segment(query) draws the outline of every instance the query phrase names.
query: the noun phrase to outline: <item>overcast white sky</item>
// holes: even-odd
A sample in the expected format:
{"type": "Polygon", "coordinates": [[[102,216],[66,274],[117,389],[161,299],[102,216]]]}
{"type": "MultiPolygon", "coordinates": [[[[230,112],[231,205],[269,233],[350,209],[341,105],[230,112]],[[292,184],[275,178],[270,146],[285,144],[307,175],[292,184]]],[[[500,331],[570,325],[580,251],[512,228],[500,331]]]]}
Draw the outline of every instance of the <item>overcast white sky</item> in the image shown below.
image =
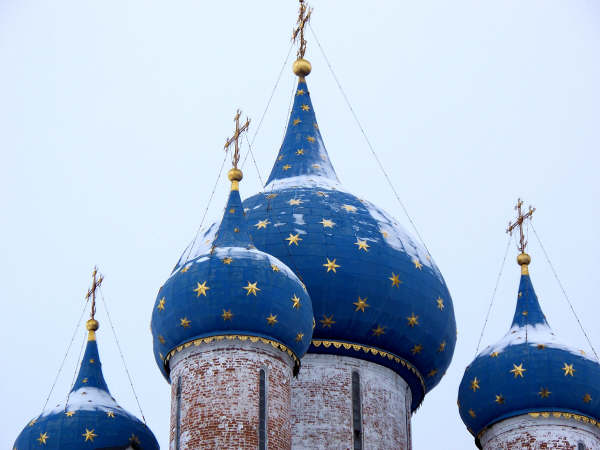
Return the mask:
{"type": "MultiPolygon", "coordinates": [[[[104,291],[146,417],[163,448],[168,448],[169,387],[153,363],[149,322],[155,294],[198,226],[223,156],[223,139],[232,133],[232,115],[239,106],[253,119],[252,136],[285,57],[298,6],[296,1],[212,2],[0,0],[0,211],[0,282],[1,290],[0,341],[3,363],[0,372],[0,448],[9,448],[24,425],[41,409],[75,327],[94,263],[106,276],[104,291]]],[[[595,346],[600,349],[598,274],[600,99],[600,3],[593,1],[416,2],[400,1],[314,1],[313,26],[369,136],[446,279],[453,297],[459,332],[456,352],[450,370],[413,418],[414,449],[467,449],[475,447],[458,415],[455,396],[464,368],[472,359],[508,237],[504,233],[518,195],[538,208],[533,221],[595,346]]],[[[408,222],[379,171],[310,33],[307,55],[314,67],[308,81],[322,134],[340,179],[351,191],[382,206],[408,226],[408,222]]],[[[566,342],[588,349],[533,235],[530,246],[532,279],[551,325],[566,342]]],[[[278,151],[294,81],[289,62],[254,146],[262,177],[266,177],[278,151]]],[[[99,304],[100,350],[108,385],[121,405],[138,414],[104,311],[99,304]]],[[[515,305],[519,272],[512,246],[483,343],[492,343],[508,330],[515,305]]],[[[64,398],[69,388],[84,333],[83,324],[50,404],[64,398]]],[[[255,169],[247,164],[241,192],[248,197],[261,187],[255,169]]],[[[220,215],[228,184],[223,177],[208,216],[220,215]]]]}

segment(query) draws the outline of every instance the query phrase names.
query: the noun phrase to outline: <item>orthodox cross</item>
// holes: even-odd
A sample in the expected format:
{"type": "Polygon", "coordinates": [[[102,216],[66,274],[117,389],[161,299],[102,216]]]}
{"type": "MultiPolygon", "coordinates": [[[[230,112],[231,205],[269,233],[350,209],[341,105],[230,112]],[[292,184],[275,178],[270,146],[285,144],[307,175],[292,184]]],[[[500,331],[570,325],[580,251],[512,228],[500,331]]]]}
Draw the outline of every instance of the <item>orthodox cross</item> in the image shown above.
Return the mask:
{"type": "Polygon", "coordinates": [[[297,26],[294,30],[292,36],[292,42],[296,42],[299,41],[300,45],[297,54],[298,59],[304,58],[306,47],[306,41],[304,37],[304,31],[305,25],[309,22],[312,12],[312,8],[307,7],[303,0],[300,0],[300,4],[299,13],[297,21],[297,26]]]}
{"type": "Polygon", "coordinates": [[[96,305],[96,291],[100,286],[103,280],[103,276],[98,273],[97,267],[94,267],[92,275],[93,279],[92,286],[88,291],[86,295],[86,300],[92,299],[91,309],[91,313],[90,315],[91,319],[95,319],[96,305]]]}
{"type": "Polygon", "coordinates": [[[524,235],[523,228],[523,224],[526,218],[531,220],[531,218],[535,210],[536,209],[529,206],[529,211],[524,214],[522,212],[523,201],[519,198],[514,209],[516,210],[518,214],[515,222],[511,223],[510,222],[506,231],[508,233],[512,236],[513,230],[518,227],[519,228],[520,238],[519,250],[524,254],[527,243],[524,235]]]}
{"type": "Polygon", "coordinates": [[[240,123],[239,120],[242,112],[238,109],[234,118],[236,126],[234,135],[231,138],[227,139],[223,150],[228,151],[230,146],[235,143],[234,152],[232,156],[233,167],[237,169],[237,165],[239,161],[239,138],[243,132],[245,132],[249,129],[250,120],[247,118],[245,123],[240,127],[240,123]]]}

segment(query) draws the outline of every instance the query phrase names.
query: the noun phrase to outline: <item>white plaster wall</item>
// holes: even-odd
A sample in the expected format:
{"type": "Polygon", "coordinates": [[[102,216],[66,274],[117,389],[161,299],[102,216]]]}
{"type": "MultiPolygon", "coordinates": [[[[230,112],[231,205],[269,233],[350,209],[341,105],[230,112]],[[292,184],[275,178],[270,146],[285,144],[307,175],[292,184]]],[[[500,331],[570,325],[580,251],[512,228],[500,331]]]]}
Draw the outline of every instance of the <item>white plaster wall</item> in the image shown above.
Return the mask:
{"type": "Polygon", "coordinates": [[[384,449],[410,450],[410,390],[404,380],[393,371],[377,364],[354,358],[330,355],[308,354],[302,358],[302,366],[298,378],[292,380],[291,418],[292,422],[292,449],[353,449],[352,408],[352,372],[357,371],[360,376],[363,437],[363,450],[384,449]]]}
{"type": "Polygon", "coordinates": [[[484,450],[528,449],[532,450],[545,449],[559,449],[578,450],[578,444],[582,443],[586,450],[600,450],[600,428],[596,425],[572,418],[556,417],[533,417],[526,414],[504,420],[490,427],[480,438],[480,442],[484,450]]]}

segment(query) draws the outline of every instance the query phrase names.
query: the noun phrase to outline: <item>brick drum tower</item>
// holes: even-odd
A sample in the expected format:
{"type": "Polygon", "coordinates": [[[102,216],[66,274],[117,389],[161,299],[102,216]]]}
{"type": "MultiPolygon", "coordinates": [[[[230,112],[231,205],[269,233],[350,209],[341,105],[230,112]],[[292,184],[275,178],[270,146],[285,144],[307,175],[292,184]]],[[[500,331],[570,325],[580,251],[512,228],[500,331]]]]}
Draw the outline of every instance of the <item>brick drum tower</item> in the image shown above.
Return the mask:
{"type": "MultiPolygon", "coordinates": [[[[466,369],[459,389],[458,404],[461,417],[479,448],[487,450],[530,449],[556,449],[585,450],[600,449],[600,424],[595,418],[600,417],[600,364],[582,351],[570,348],[560,343],[550,328],[542,311],[532,284],[528,267],[532,258],[525,252],[525,242],[521,231],[520,253],[517,260],[522,269],[515,312],[511,328],[500,341],[482,350],[466,369]]],[[[522,227],[523,219],[518,202],[519,217],[516,223],[522,227]]]]}

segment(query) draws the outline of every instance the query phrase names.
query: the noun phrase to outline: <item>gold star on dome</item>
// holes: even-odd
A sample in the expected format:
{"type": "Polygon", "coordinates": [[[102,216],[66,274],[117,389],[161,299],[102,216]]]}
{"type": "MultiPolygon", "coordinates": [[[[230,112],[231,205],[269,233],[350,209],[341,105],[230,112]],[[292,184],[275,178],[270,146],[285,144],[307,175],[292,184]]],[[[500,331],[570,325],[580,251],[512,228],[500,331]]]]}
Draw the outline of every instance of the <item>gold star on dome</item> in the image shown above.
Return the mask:
{"type": "Polygon", "coordinates": [[[412,315],[408,317],[407,316],[408,325],[412,327],[413,327],[419,324],[418,320],[418,316],[416,316],[413,312],[412,315]]]}
{"type": "Polygon", "coordinates": [[[222,261],[224,264],[229,265],[233,262],[233,259],[231,257],[227,257],[222,260],[222,261]]]}
{"type": "Polygon", "coordinates": [[[83,378],[82,381],[82,383],[86,384],[88,382],[88,378],[83,378]]]}
{"type": "Polygon", "coordinates": [[[136,435],[132,433],[132,434],[129,439],[130,442],[133,442],[137,444],[140,444],[140,440],[139,439],[136,435]]]}
{"type": "Polygon", "coordinates": [[[474,392],[475,392],[479,389],[480,389],[479,381],[477,377],[475,377],[471,382],[470,387],[473,391],[474,392]]]}
{"type": "Polygon", "coordinates": [[[322,265],[327,268],[327,272],[333,271],[335,274],[337,268],[341,267],[340,265],[336,264],[336,259],[331,260],[328,258],[326,258],[328,262],[322,265]]]}
{"type": "Polygon", "coordinates": [[[445,349],[446,345],[447,345],[445,340],[441,342],[439,346],[437,351],[440,353],[444,351],[445,351],[445,349]]]}
{"type": "Polygon", "coordinates": [[[474,409],[469,409],[469,411],[468,412],[471,417],[474,418],[476,417],[476,413],[472,410],[474,409]]]}
{"type": "Polygon", "coordinates": [[[67,411],[66,413],[65,411],[65,415],[68,417],[72,417],[75,413],[75,411],[67,411]]]}
{"type": "Polygon", "coordinates": [[[233,314],[231,313],[231,309],[227,310],[223,309],[222,312],[223,310],[221,317],[222,317],[224,321],[231,320],[232,320],[233,314]]]}
{"type": "Polygon", "coordinates": [[[182,328],[186,328],[190,327],[191,321],[186,318],[188,317],[185,317],[180,319],[180,326],[184,327],[182,328]]]}
{"type": "Polygon", "coordinates": [[[333,313],[332,315],[328,317],[327,315],[323,314],[323,319],[320,320],[323,326],[323,328],[331,328],[332,324],[334,324],[337,322],[333,320],[333,313]]]}
{"type": "Polygon", "coordinates": [[[590,403],[592,399],[591,395],[588,393],[586,393],[583,398],[583,401],[586,403],[590,403]]]}
{"type": "Polygon", "coordinates": [[[302,89],[298,89],[296,92],[296,96],[304,95],[305,91],[302,89]]]}
{"type": "Polygon", "coordinates": [[[301,104],[301,109],[304,111],[309,111],[310,109],[310,108],[307,104],[303,104],[302,106],[301,104]]]}
{"type": "Polygon", "coordinates": [[[355,312],[358,311],[360,311],[365,312],[365,308],[370,307],[370,306],[367,302],[367,297],[364,298],[364,299],[359,296],[358,295],[358,300],[355,302],[352,303],[356,306],[355,312]]]}
{"type": "Polygon", "coordinates": [[[245,289],[247,291],[247,295],[253,294],[255,297],[258,290],[259,292],[261,289],[257,287],[257,282],[251,283],[248,280],[248,285],[242,288],[245,289]]]}
{"type": "Polygon", "coordinates": [[[82,434],[83,437],[85,437],[85,442],[90,441],[94,442],[93,441],[96,436],[98,435],[94,433],[94,429],[90,430],[89,431],[86,427],[85,433],[82,434]]]}
{"type": "Polygon", "coordinates": [[[283,166],[283,170],[285,171],[289,170],[292,166],[288,164],[287,164],[283,166]]]}
{"type": "Polygon", "coordinates": [[[551,393],[547,388],[540,388],[540,390],[538,393],[538,395],[542,398],[548,398],[551,393]]]}
{"type": "Polygon", "coordinates": [[[190,266],[186,266],[181,269],[181,273],[185,273],[189,270],[190,266]]]}
{"type": "Polygon", "coordinates": [[[384,334],[385,334],[385,328],[387,327],[382,327],[381,325],[377,325],[377,327],[373,329],[372,330],[372,334],[375,336],[380,336],[384,334]]]}
{"type": "Polygon", "coordinates": [[[313,163],[312,168],[317,169],[321,168],[320,167],[320,165],[318,164],[314,164],[313,163]]]}
{"type": "Polygon", "coordinates": [[[165,308],[166,301],[165,297],[162,297],[159,301],[158,306],[157,304],[157,309],[163,311],[165,308]]]}
{"type": "Polygon", "coordinates": [[[235,212],[235,208],[231,208],[229,211],[230,214],[234,214],[235,212]]]}
{"type": "Polygon", "coordinates": [[[353,244],[358,246],[358,251],[363,250],[366,252],[367,252],[369,247],[371,247],[367,244],[366,240],[361,240],[358,238],[357,237],[357,241],[353,244]]]}
{"type": "Polygon", "coordinates": [[[493,352],[489,355],[493,358],[494,358],[498,357],[499,353],[500,352],[494,351],[496,352],[493,352]]]}
{"type": "Polygon", "coordinates": [[[115,415],[113,411],[108,411],[106,412],[107,416],[107,417],[111,418],[115,418],[115,415]]]}
{"type": "Polygon", "coordinates": [[[438,309],[443,310],[445,306],[444,303],[443,299],[440,297],[438,297],[437,301],[436,299],[438,309]]]}
{"type": "Polygon", "coordinates": [[[541,350],[545,349],[545,345],[543,344],[538,344],[537,347],[537,349],[541,350]]]}
{"type": "Polygon", "coordinates": [[[292,307],[296,309],[299,309],[300,305],[300,299],[295,293],[291,299],[292,303],[292,307]]]}
{"type": "Polygon", "coordinates": [[[206,291],[210,289],[210,287],[206,285],[207,281],[202,282],[204,283],[197,282],[197,286],[195,290],[193,291],[197,293],[197,297],[199,297],[202,295],[206,296],[206,291]]]}
{"type": "Polygon", "coordinates": [[[294,245],[298,246],[298,242],[303,239],[299,237],[299,233],[298,233],[294,235],[290,233],[288,238],[286,238],[284,239],[288,241],[288,245],[291,246],[292,244],[296,244],[294,245]]]}
{"type": "Polygon", "coordinates": [[[263,219],[265,220],[260,220],[254,225],[257,229],[266,228],[269,223],[270,223],[268,219],[263,219]]]}
{"type": "Polygon", "coordinates": [[[303,203],[301,199],[290,199],[288,202],[290,206],[299,205],[303,203]]]}
{"type": "Polygon", "coordinates": [[[273,264],[271,264],[272,271],[274,272],[278,272],[280,271],[279,267],[273,264]]]}
{"type": "Polygon", "coordinates": [[[570,364],[564,363],[564,367],[560,369],[564,371],[564,375],[567,376],[567,375],[574,376],[575,369],[573,368],[573,364],[570,364]]]}
{"type": "Polygon", "coordinates": [[[518,298],[521,298],[523,294],[524,293],[520,292],[518,294],[518,298]]]}
{"type": "Polygon", "coordinates": [[[436,375],[438,371],[437,369],[432,369],[427,375],[428,377],[432,377],[436,375]]]}
{"type": "Polygon", "coordinates": [[[504,404],[505,402],[505,400],[502,394],[499,394],[495,395],[495,402],[499,404],[504,404]]]}
{"type": "Polygon", "coordinates": [[[94,364],[95,362],[95,361],[92,357],[89,361],[89,363],[94,364]]]}
{"type": "Polygon", "coordinates": [[[356,212],[357,208],[355,206],[351,205],[344,204],[343,206],[342,204],[342,208],[348,212],[356,212]]]}
{"type": "Polygon", "coordinates": [[[399,287],[399,285],[403,282],[399,279],[399,275],[398,275],[393,272],[392,271],[392,276],[388,278],[388,279],[392,281],[392,287],[399,287]]]}
{"type": "Polygon", "coordinates": [[[161,335],[158,336],[159,341],[161,344],[165,344],[165,340],[163,336],[161,335]]]}
{"type": "Polygon", "coordinates": [[[323,228],[333,228],[333,227],[335,224],[332,220],[323,218],[321,222],[318,222],[323,225],[323,228]]]}
{"type": "Polygon", "coordinates": [[[307,136],[307,141],[311,143],[314,143],[315,142],[315,138],[311,136],[307,136]]]}
{"type": "Polygon", "coordinates": [[[523,374],[526,370],[527,369],[523,368],[523,363],[522,363],[519,365],[517,365],[513,363],[513,369],[509,370],[511,371],[509,372],[514,374],[514,378],[517,378],[519,375],[522,379],[523,378],[523,374]]]}
{"type": "Polygon", "coordinates": [[[296,342],[298,342],[302,341],[302,340],[304,336],[304,334],[302,333],[297,333],[296,338],[295,337],[296,342]]]}
{"type": "Polygon", "coordinates": [[[41,444],[46,444],[49,437],[47,432],[43,432],[45,433],[40,433],[40,435],[37,439],[37,441],[41,444]]]}
{"type": "Polygon", "coordinates": [[[272,199],[278,196],[278,194],[276,193],[273,193],[269,194],[265,197],[268,199],[272,199]]]}
{"type": "Polygon", "coordinates": [[[299,149],[296,151],[296,155],[303,155],[304,153],[304,149],[299,149]]]}
{"type": "Polygon", "coordinates": [[[418,344],[412,347],[414,348],[411,349],[411,353],[414,355],[418,354],[423,350],[423,346],[420,344],[418,344]]]}
{"type": "Polygon", "coordinates": [[[279,322],[277,320],[277,315],[273,315],[272,312],[266,319],[269,325],[272,326],[279,322]]]}
{"type": "Polygon", "coordinates": [[[293,125],[295,126],[300,123],[301,123],[301,120],[297,118],[293,120],[293,125]]]}
{"type": "Polygon", "coordinates": [[[414,258],[413,261],[412,261],[415,266],[416,269],[422,270],[423,265],[422,264],[417,258],[414,258]]]}
{"type": "Polygon", "coordinates": [[[523,316],[527,316],[528,315],[528,311],[523,311],[522,314],[523,316]]]}

